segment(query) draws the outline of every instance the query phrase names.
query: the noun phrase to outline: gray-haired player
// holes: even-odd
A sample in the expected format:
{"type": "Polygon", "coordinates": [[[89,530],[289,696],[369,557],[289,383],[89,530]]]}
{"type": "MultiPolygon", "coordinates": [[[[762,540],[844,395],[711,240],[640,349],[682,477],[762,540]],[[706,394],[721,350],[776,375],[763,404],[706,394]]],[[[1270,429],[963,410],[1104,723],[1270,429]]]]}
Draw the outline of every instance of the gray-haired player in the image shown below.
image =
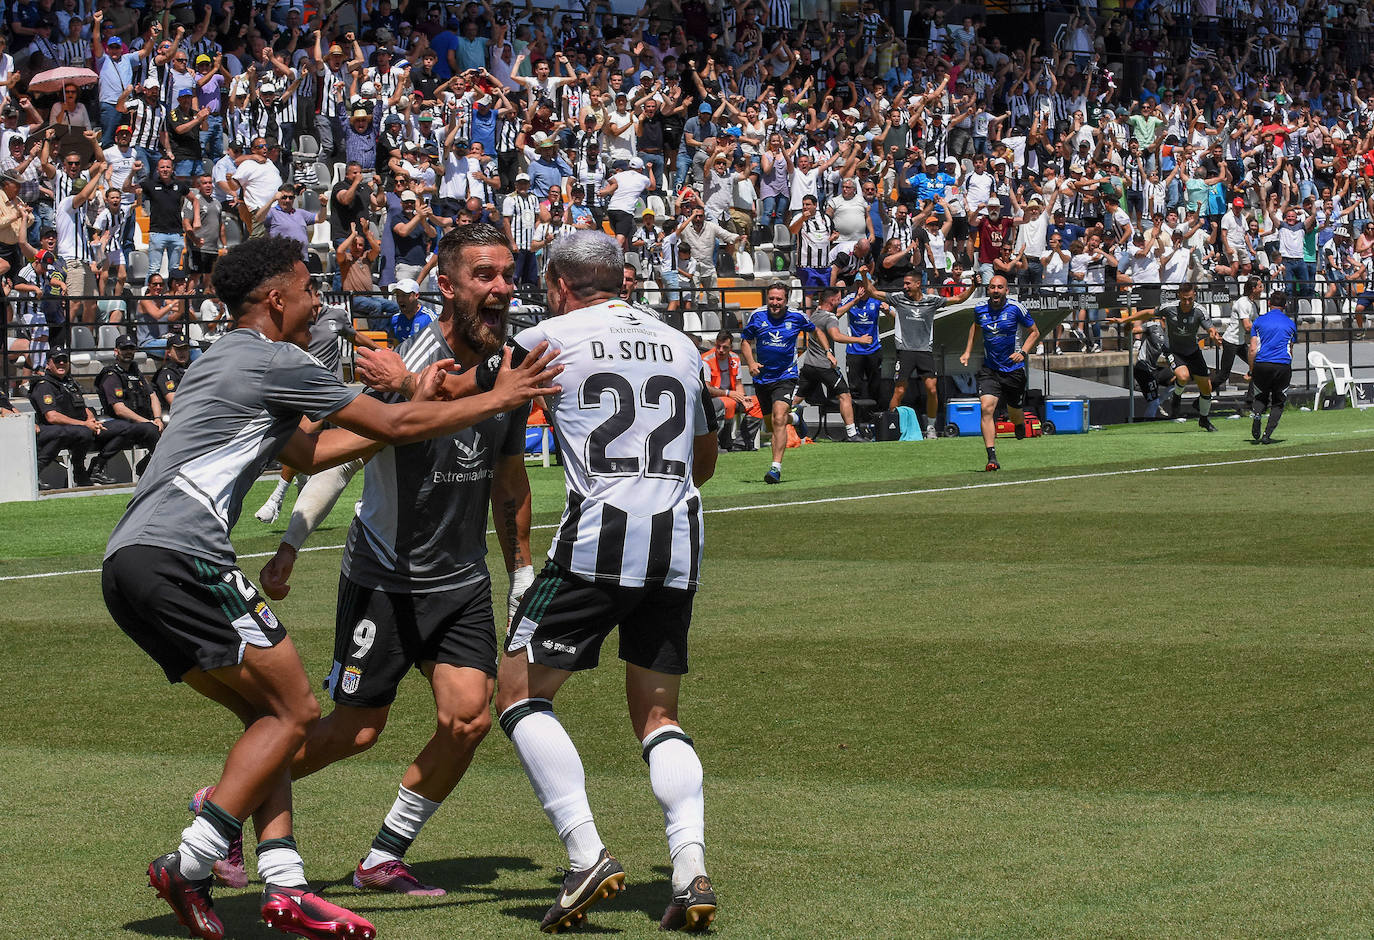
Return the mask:
{"type": "Polygon", "coordinates": [[[698,488],[713,474],[717,452],[714,414],[701,361],[691,339],[620,300],[623,256],[618,244],[602,233],[576,233],[557,240],[550,251],[546,276],[551,317],[515,336],[517,352],[547,343],[560,347],[566,392],[546,399],[548,412],[560,438],[569,496],[547,563],[516,609],[499,669],[497,703],[501,727],[510,738],[540,801],[568,851],[571,867],[541,927],[553,933],[579,923],[590,905],[621,890],[626,874],[598,835],[587,797],[581,758],[553,710],[553,697],[574,671],[595,668],[604,638],[619,627],[619,656],[625,661],[627,709],[664,816],[672,867],[672,895],[660,925],[666,929],[697,929],[711,923],[717,902],[705,867],[702,768],[691,741],[677,722],[680,679],[687,669],[687,634],[700,571],[703,519],[698,488]]]}
{"type": "MultiPolygon", "coordinates": [[[[345,935],[368,939],[376,933],[367,921],[310,893],[292,834],[289,763],[320,714],[299,658],[281,623],[240,569],[229,537],[247,492],[268,462],[277,457],[301,469],[317,470],[342,462],[376,439],[397,445],[457,431],[549,392],[554,371],[542,368],[552,356],[531,356],[522,368],[506,370],[491,392],[454,401],[386,404],[349,388],[304,351],[320,302],[295,241],[265,236],[234,247],[217,262],[213,284],[235,318],[235,327],[191,367],[177,390],[177,417],[162,439],[107,547],[102,580],[104,599],[117,624],[156,661],[171,682],[182,682],[233,712],[245,725],[214,788],[207,791],[176,849],[149,864],[149,882],[195,936],[217,940],[225,933],[208,893],[214,864],[223,861],[251,813],[259,835],[258,870],[265,884],[261,914],[271,926],[313,937],[345,935]],[[311,435],[300,430],[301,418],[327,419],[340,427],[311,435]]],[[[438,369],[423,377],[426,390],[438,390],[438,369]]]]}

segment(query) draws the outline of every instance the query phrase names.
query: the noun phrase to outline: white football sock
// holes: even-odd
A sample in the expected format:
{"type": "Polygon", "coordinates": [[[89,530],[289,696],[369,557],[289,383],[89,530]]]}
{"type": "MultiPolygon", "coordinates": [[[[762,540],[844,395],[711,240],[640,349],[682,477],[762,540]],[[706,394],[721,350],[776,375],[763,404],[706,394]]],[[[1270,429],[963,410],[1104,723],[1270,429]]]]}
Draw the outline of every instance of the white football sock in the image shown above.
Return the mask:
{"type": "Polygon", "coordinates": [[[660,740],[665,735],[682,735],[681,729],[675,725],[665,725],[646,737],[643,743],[647,753],[653,792],[663,810],[670,857],[674,860],[673,886],[675,891],[682,890],[697,874],[704,874],[704,802],[702,766],[693,746],[687,741],[675,736],[660,740]]]}
{"type": "Polygon", "coordinates": [[[565,843],[573,870],[584,870],[594,865],[604,844],[597,833],[585,790],[585,776],[583,766],[575,746],[552,711],[536,711],[525,716],[511,729],[510,737],[523,767],[548,817],[565,843]]]}
{"type": "Polygon", "coordinates": [[[181,874],[189,880],[196,881],[209,876],[214,862],[227,856],[230,840],[223,834],[203,815],[197,815],[189,826],[184,829],[179,847],[181,874]]]}
{"type": "Polygon", "coordinates": [[[297,496],[286,531],[281,540],[298,550],[328,515],[354,475],[361,469],[364,463],[363,459],[357,459],[312,476],[297,496]]]}
{"type": "Polygon", "coordinates": [[[849,436],[853,436],[857,434],[857,426],[853,423],[849,423],[844,426],[846,435],[849,436]]]}
{"type": "Polygon", "coordinates": [[[279,479],[273,492],[268,499],[279,504],[283,502],[286,494],[291,484],[289,480],[279,479]]]}
{"type": "Polygon", "coordinates": [[[704,861],[704,846],[698,843],[689,843],[682,846],[678,853],[672,857],[673,865],[673,871],[671,881],[674,894],[681,892],[699,875],[707,874],[704,861]]]}
{"type": "Polygon", "coordinates": [[[371,868],[385,861],[402,859],[405,850],[395,851],[403,845],[407,848],[418,835],[421,829],[441,804],[400,786],[397,797],[383,823],[382,830],[362,864],[363,868],[371,868]],[[387,845],[378,845],[383,841],[387,845]]]}
{"type": "Polygon", "coordinates": [[[284,887],[308,888],[302,858],[292,840],[282,839],[273,839],[259,845],[257,853],[257,868],[259,876],[264,883],[284,887]]]}
{"type": "Polygon", "coordinates": [[[776,461],[771,463],[771,469],[780,471],[781,467],[781,463],[776,461]]]}
{"type": "Polygon", "coordinates": [[[1212,399],[1210,395],[1200,396],[1198,404],[1200,416],[1206,417],[1209,415],[1212,403],[1212,399]]]}

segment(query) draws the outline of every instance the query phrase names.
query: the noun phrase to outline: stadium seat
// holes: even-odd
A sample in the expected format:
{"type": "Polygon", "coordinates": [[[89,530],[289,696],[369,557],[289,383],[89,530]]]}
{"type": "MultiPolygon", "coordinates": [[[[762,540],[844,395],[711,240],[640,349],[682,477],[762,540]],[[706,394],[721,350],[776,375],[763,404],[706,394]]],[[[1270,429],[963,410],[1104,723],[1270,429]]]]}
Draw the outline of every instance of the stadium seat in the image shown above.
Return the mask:
{"type": "Polygon", "coordinates": [[[124,333],[120,326],[107,324],[99,326],[97,333],[97,344],[98,348],[94,355],[100,362],[112,362],[115,358],[115,343],[118,337],[124,333]]]}
{"type": "Polygon", "coordinates": [[[297,136],[293,156],[308,158],[312,159],[318,156],[320,152],[320,146],[317,140],[312,135],[305,134],[297,136]]]}
{"type": "Polygon", "coordinates": [[[336,184],[343,181],[346,171],[346,163],[338,162],[333,164],[332,180],[336,184]]]}
{"type": "Polygon", "coordinates": [[[149,261],[148,252],[141,250],[130,252],[127,265],[127,273],[129,281],[141,284],[146,280],[149,270],[149,261]]]}
{"type": "Polygon", "coordinates": [[[70,329],[70,350],[74,353],[79,351],[83,352],[92,351],[96,348],[96,342],[90,329],[83,325],[72,325],[70,329]]]}
{"type": "Polygon", "coordinates": [[[1322,353],[1314,350],[1308,352],[1308,362],[1315,374],[1315,384],[1317,391],[1316,400],[1318,407],[1329,384],[1336,398],[1350,398],[1353,381],[1350,365],[1346,363],[1335,363],[1322,353]]]}
{"type": "Polygon", "coordinates": [[[317,181],[314,188],[318,192],[328,192],[332,187],[331,181],[332,177],[329,165],[323,162],[316,161],[316,169],[317,181]]]}
{"type": "Polygon", "coordinates": [[[773,227],[773,244],[775,248],[783,250],[792,248],[794,244],[793,234],[787,226],[782,224],[775,224],[773,227]]]}
{"type": "Polygon", "coordinates": [[[321,204],[319,194],[313,189],[307,189],[301,194],[299,207],[312,215],[318,213],[321,204]]]}

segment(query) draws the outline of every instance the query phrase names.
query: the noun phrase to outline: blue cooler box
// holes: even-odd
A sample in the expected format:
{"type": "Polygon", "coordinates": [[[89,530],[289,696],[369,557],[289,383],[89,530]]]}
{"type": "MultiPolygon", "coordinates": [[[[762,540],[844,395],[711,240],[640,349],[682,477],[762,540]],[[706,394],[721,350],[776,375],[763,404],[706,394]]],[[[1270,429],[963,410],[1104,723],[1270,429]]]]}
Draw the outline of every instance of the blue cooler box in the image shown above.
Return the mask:
{"type": "Polygon", "coordinates": [[[1077,434],[1086,433],[1089,429],[1089,408],[1087,400],[1046,400],[1044,418],[1054,429],[1048,433],[1067,434],[1077,434]]]}
{"type": "Polygon", "coordinates": [[[978,436],[981,432],[981,407],[979,399],[957,399],[948,401],[946,405],[946,419],[944,431],[946,436],[978,436]]]}

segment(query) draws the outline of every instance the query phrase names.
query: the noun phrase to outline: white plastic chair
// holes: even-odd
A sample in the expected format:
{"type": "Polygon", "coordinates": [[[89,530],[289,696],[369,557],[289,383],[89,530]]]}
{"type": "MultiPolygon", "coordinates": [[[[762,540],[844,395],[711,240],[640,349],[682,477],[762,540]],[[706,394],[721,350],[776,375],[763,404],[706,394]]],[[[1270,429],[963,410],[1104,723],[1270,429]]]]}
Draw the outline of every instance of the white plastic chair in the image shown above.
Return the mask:
{"type": "Polygon", "coordinates": [[[1308,351],[1308,364],[1316,374],[1317,401],[1318,405],[1327,386],[1331,385],[1337,398],[1344,397],[1349,399],[1353,382],[1350,366],[1346,363],[1334,363],[1322,353],[1317,351],[1308,351]]]}

